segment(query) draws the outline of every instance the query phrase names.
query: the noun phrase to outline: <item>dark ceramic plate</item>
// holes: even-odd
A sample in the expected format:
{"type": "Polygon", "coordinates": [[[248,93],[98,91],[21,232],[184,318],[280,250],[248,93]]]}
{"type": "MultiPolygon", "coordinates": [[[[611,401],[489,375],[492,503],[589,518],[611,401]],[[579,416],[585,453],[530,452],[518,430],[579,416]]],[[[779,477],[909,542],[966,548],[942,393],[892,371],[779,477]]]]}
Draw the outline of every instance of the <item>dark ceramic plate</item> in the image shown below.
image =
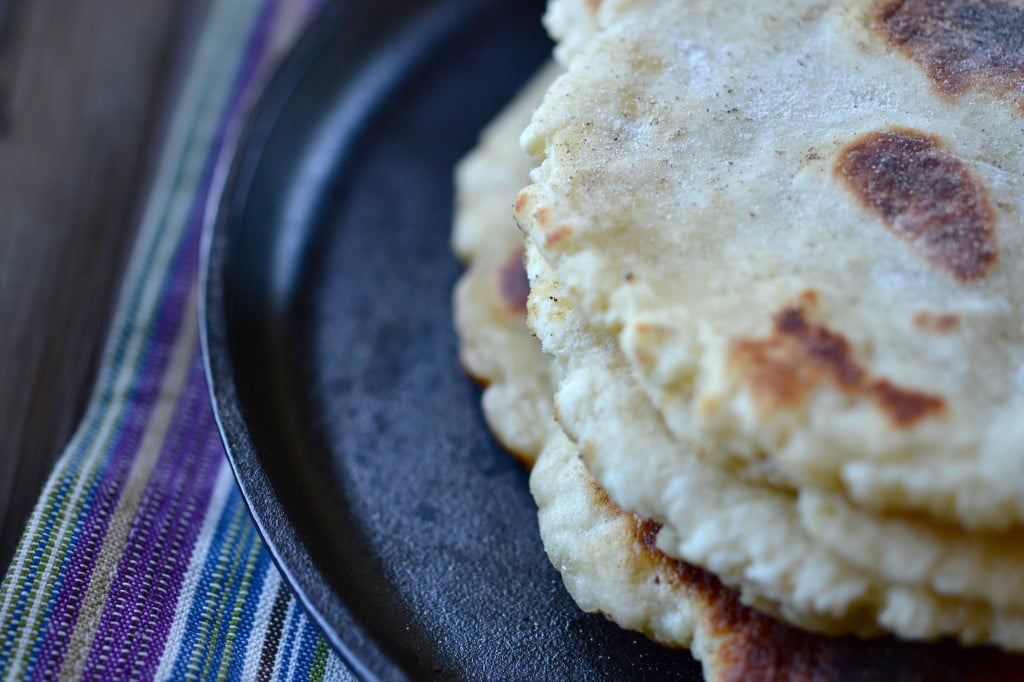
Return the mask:
{"type": "Polygon", "coordinates": [[[493,442],[480,416],[478,387],[464,375],[457,361],[457,341],[451,326],[450,291],[461,269],[449,252],[453,164],[473,145],[476,134],[545,58],[551,48],[538,24],[543,5],[534,0],[459,0],[429,3],[392,0],[355,0],[330,6],[285,62],[267,89],[241,140],[208,241],[203,341],[215,408],[232,465],[256,523],[283,574],[332,644],[361,676],[370,678],[575,679],[696,679],[700,670],[686,653],[666,651],[574,606],[542,551],[525,471],[493,442]]]}

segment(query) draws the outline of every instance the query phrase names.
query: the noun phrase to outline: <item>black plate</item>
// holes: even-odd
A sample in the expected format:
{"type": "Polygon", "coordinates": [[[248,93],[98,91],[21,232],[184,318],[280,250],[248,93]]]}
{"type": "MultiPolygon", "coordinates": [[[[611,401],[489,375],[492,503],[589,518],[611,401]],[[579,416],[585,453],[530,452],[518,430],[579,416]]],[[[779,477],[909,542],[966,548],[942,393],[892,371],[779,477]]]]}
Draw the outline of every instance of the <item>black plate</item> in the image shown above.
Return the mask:
{"type": "Polygon", "coordinates": [[[574,606],[542,551],[525,471],[495,444],[480,418],[479,390],[458,365],[449,294],[461,268],[449,253],[453,164],[473,145],[477,133],[551,50],[538,22],[543,3],[525,0],[465,0],[436,3],[360,0],[333,5],[321,16],[273,78],[241,139],[215,221],[207,235],[204,346],[215,408],[232,465],[261,534],[288,582],[334,646],[361,676],[374,678],[573,679],[697,679],[700,670],[686,653],[666,651],[574,606]]]}

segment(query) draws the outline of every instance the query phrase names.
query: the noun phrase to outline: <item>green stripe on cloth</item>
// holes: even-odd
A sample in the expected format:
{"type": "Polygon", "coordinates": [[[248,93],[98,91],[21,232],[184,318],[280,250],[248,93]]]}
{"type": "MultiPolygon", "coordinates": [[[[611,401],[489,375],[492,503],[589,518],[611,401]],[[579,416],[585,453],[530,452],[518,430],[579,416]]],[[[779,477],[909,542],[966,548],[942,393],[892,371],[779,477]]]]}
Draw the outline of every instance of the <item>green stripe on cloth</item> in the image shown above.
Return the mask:
{"type": "Polygon", "coordinates": [[[326,673],[329,654],[330,651],[323,638],[316,642],[314,654],[310,666],[310,674],[309,679],[317,681],[324,680],[326,673]]]}
{"type": "Polygon", "coordinates": [[[213,0],[172,120],[121,291],[89,409],[45,487],[0,588],[0,678],[177,679],[353,679],[327,645],[281,580],[256,532],[225,461],[208,401],[198,353],[195,285],[201,223],[213,183],[213,169],[269,69],[311,13],[315,0],[213,0]]]}

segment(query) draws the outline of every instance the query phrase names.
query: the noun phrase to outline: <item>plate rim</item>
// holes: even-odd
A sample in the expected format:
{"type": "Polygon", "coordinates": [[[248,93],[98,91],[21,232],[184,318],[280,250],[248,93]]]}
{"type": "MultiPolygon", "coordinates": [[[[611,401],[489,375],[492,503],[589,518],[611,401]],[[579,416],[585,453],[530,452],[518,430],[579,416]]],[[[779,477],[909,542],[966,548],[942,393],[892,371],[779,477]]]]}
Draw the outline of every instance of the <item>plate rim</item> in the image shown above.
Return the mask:
{"type": "MultiPolygon", "coordinates": [[[[383,651],[361,625],[357,617],[343,600],[337,600],[335,613],[344,619],[346,637],[342,637],[335,623],[329,622],[323,608],[303,585],[273,534],[269,519],[290,518],[263,467],[246,467],[247,460],[258,459],[253,435],[244,419],[233,419],[229,413],[241,403],[227,340],[228,328],[224,306],[225,273],[214,265],[224,265],[225,259],[219,252],[226,250],[231,221],[235,213],[239,190],[249,191],[252,171],[258,164],[270,136],[303,76],[315,67],[319,55],[327,49],[342,18],[370,4],[372,0],[348,0],[321,5],[302,29],[292,45],[278,58],[239,123],[230,131],[214,170],[212,186],[203,219],[197,287],[200,349],[209,399],[224,452],[249,515],[271,559],[290,591],[332,648],[359,679],[411,679],[401,666],[383,651]]],[[[321,575],[303,543],[297,542],[308,568],[321,575]]],[[[433,10],[444,3],[434,0],[421,4],[433,10]]],[[[403,26],[415,20],[407,15],[396,23],[403,26]]]]}
{"type": "MultiPolygon", "coordinates": [[[[409,679],[421,675],[430,676],[429,652],[421,648],[431,640],[389,641],[394,635],[358,599],[348,600],[364,583],[357,579],[349,586],[338,586],[337,576],[310,537],[288,489],[281,491],[273,473],[284,469],[268,460],[266,435],[246,406],[267,417],[267,412],[253,403],[245,368],[253,364],[239,355],[239,333],[262,329],[237,293],[245,290],[248,267],[244,265],[240,285],[229,260],[239,247],[239,224],[252,223],[245,213],[254,200],[265,209],[257,189],[266,190],[266,157],[283,160],[285,173],[269,174],[290,177],[292,156],[283,153],[278,131],[296,123],[292,102],[319,110],[302,85],[307,78],[329,88],[330,109],[327,120],[313,113],[314,131],[334,116],[330,112],[359,98],[371,120],[382,100],[350,94],[354,82],[393,59],[399,71],[385,70],[383,97],[407,84],[407,56],[425,57],[481,14],[519,5],[513,0],[346,0],[323,6],[265,80],[236,135],[230,135],[218,163],[204,220],[199,277],[199,319],[203,366],[216,425],[230,465],[245,504],[270,557],[300,605],[353,673],[363,679],[409,679]],[[352,60],[333,81],[323,81],[323,60],[329,56],[337,67],[338,30],[353,35],[344,19],[359,11],[384,15],[371,26],[380,31],[365,39],[358,34],[345,55],[352,60]],[[241,301],[246,313],[230,311],[241,301]]],[[[290,294],[279,300],[280,291],[274,283],[266,294],[257,282],[256,313],[273,317],[289,309],[290,294]]],[[[303,168],[309,141],[322,141],[318,132],[300,133],[295,138],[299,168],[303,168]]],[[[338,165],[329,175],[348,173],[348,149],[343,141],[338,165]]],[[[277,281],[276,264],[266,276],[277,281]]],[[[247,247],[243,251],[242,262],[251,256],[247,247]]],[[[262,268],[261,256],[256,255],[256,268],[262,268]]],[[[434,668],[434,676],[443,675],[443,668],[434,668]]],[[[338,130],[350,130],[351,124],[345,122],[338,130]]],[[[299,115],[300,126],[311,117],[299,115]]]]}

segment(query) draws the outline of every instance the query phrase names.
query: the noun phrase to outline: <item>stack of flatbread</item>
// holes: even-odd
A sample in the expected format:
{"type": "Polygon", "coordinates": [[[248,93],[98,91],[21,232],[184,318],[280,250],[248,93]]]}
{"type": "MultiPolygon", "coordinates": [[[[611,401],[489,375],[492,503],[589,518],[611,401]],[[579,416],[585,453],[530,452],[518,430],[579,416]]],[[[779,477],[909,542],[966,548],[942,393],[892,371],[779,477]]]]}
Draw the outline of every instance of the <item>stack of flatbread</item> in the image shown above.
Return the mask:
{"type": "Polygon", "coordinates": [[[545,548],[578,604],[671,646],[690,647],[711,679],[986,678],[1024,677],[1024,591],[1024,120],[1024,4],[1017,0],[763,0],[552,0],[545,22],[557,42],[556,60],[483,135],[480,145],[458,168],[454,249],[470,265],[454,296],[464,365],[485,383],[484,412],[498,439],[530,464],[545,548]]]}

